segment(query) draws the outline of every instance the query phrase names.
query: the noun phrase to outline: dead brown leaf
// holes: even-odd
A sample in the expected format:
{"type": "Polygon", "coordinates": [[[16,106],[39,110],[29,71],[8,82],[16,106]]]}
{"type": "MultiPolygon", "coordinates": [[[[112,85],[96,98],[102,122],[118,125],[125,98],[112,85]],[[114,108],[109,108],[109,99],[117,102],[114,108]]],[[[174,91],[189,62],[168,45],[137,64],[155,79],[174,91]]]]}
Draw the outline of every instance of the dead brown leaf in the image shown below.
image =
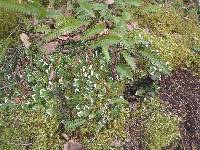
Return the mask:
{"type": "Polygon", "coordinates": [[[23,33],[21,33],[20,36],[20,38],[23,44],[26,48],[29,48],[31,44],[29,41],[29,38],[27,34],[23,33]]]}
{"type": "Polygon", "coordinates": [[[131,22],[127,24],[127,27],[129,31],[131,31],[135,29],[138,29],[138,23],[136,22],[131,22]]]}
{"type": "Polygon", "coordinates": [[[58,46],[58,41],[51,41],[53,42],[49,42],[43,45],[43,47],[48,54],[51,54],[55,52],[56,50],[57,44],[58,46]]]}
{"type": "Polygon", "coordinates": [[[79,34],[75,36],[74,35],[73,40],[76,42],[80,40],[80,35],[79,34]]]}
{"type": "Polygon", "coordinates": [[[70,140],[70,141],[64,144],[64,149],[62,150],[83,150],[83,148],[82,144],[74,142],[74,140],[70,140]]]}
{"type": "Polygon", "coordinates": [[[57,75],[56,71],[54,70],[52,70],[50,74],[49,79],[50,81],[54,81],[56,79],[57,75]]]}
{"type": "Polygon", "coordinates": [[[69,39],[70,37],[67,35],[62,35],[64,36],[59,36],[58,39],[61,40],[65,41],[69,39]]]}
{"type": "Polygon", "coordinates": [[[67,134],[63,133],[61,134],[63,138],[67,141],[69,140],[69,136],[67,134]]]}
{"type": "Polygon", "coordinates": [[[114,0],[106,0],[106,4],[113,4],[114,2],[114,0]]]}

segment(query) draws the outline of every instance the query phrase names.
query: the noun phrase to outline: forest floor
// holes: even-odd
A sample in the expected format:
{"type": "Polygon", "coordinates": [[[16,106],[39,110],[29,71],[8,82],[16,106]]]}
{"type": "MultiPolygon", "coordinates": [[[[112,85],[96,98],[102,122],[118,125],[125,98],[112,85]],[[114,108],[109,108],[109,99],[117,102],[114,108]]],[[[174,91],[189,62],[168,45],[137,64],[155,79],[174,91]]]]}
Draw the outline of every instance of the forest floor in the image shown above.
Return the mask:
{"type": "MultiPolygon", "coordinates": [[[[154,80],[150,77],[150,73],[146,70],[148,66],[146,60],[138,60],[140,67],[147,72],[145,80],[139,75],[131,81],[127,80],[120,81],[108,79],[108,75],[113,77],[113,71],[117,77],[116,66],[108,69],[112,74],[100,69],[107,65],[103,57],[95,57],[96,54],[90,49],[82,53],[82,47],[79,49],[84,56],[71,55],[70,50],[74,51],[76,48],[70,46],[70,40],[75,43],[80,39],[79,34],[77,37],[61,36],[51,41],[44,44],[42,48],[46,48],[47,52],[43,55],[37,54],[34,43],[32,49],[26,48],[26,44],[30,46],[33,41],[39,41],[42,36],[40,32],[46,29],[55,31],[54,21],[48,20],[40,23],[33,17],[26,18],[24,22],[25,26],[20,29],[20,36],[23,35],[16,45],[9,47],[8,50],[13,50],[14,54],[5,53],[7,54],[4,64],[0,64],[0,68],[5,70],[0,77],[0,82],[2,94],[0,98],[0,130],[0,149],[11,150],[20,149],[36,149],[41,146],[41,149],[54,149],[75,150],[88,149],[119,150],[123,149],[128,150],[200,150],[200,76],[194,73],[191,63],[195,62],[194,69],[199,70],[198,66],[199,62],[199,54],[191,50],[200,46],[200,31],[197,25],[198,24],[196,12],[188,13],[185,7],[175,8],[175,4],[171,5],[144,4],[141,9],[129,10],[135,18],[126,24],[134,33],[140,32],[146,41],[152,41],[152,52],[155,49],[159,51],[160,57],[163,61],[167,61],[173,69],[171,73],[167,75],[162,74],[158,80],[154,80]],[[88,77],[95,73],[94,80],[91,76],[91,83],[98,87],[94,93],[90,88],[89,78],[85,80],[85,74],[89,72],[88,77]],[[13,84],[10,87],[9,77],[15,79],[13,84]],[[144,92],[141,97],[136,94],[140,90],[144,92]],[[182,63],[185,59],[189,59],[187,63],[182,63]],[[135,85],[129,84],[135,79],[135,85]],[[114,102],[121,98],[123,102],[114,102]],[[100,74],[100,80],[95,78],[100,74]],[[80,79],[80,83],[76,82],[77,78],[80,79]],[[38,24],[38,28],[31,22],[38,24]],[[107,123],[98,125],[104,121],[107,123]],[[152,88],[155,84],[156,90],[152,88]],[[86,59],[91,59],[88,63],[86,59]],[[150,97],[148,93],[153,93],[150,97]],[[125,100],[127,105],[123,105],[125,100]],[[53,26],[52,30],[49,26],[53,26]],[[189,61],[194,58],[194,61],[189,61]],[[83,116],[78,116],[82,113],[83,116]],[[187,31],[194,29],[194,31],[187,31]]],[[[116,63],[121,55],[110,55],[112,61],[116,63]]],[[[61,7],[65,10],[66,4],[61,7]]],[[[133,56],[138,59],[134,52],[133,56]]]]}
{"type": "MultiPolygon", "coordinates": [[[[162,103],[167,107],[169,115],[173,115],[177,116],[182,119],[179,123],[179,128],[181,136],[180,140],[174,142],[167,146],[162,149],[165,150],[199,150],[200,148],[200,78],[192,73],[190,70],[184,69],[178,69],[173,71],[171,75],[163,76],[159,82],[160,90],[159,88],[158,94],[162,103]]],[[[133,121],[130,120],[128,128],[132,138],[126,149],[130,149],[139,150],[144,149],[144,140],[143,121],[141,118],[133,121]]]]}

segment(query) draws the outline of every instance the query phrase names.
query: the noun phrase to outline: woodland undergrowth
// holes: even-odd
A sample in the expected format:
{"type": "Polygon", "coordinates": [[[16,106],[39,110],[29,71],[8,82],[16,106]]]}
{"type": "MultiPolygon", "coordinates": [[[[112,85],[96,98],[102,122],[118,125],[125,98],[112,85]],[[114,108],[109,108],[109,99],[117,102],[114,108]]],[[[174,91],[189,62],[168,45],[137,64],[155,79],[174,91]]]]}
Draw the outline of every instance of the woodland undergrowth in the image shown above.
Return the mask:
{"type": "Polygon", "coordinates": [[[19,149],[62,149],[64,141],[60,136],[64,133],[75,141],[83,144],[86,149],[123,149],[130,140],[131,135],[127,130],[127,122],[142,116],[144,120],[144,127],[145,139],[144,144],[147,149],[158,150],[172,143],[181,137],[178,128],[179,118],[168,113],[167,109],[162,105],[157,96],[158,82],[163,75],[169,75],[171,71],[181,67],[192,69],[194,74],[199,74],[200,62],[199,58],[200,46],[200,31],[196,3],[191,4],[180,1],[167,2],[130,0],[116,0],[97,1],[79,0],[57,1],[53,0],[45,1],[35,0],[31,1],[21,0],[0,0],[0,69],[0,149],[10,150],[19,149]],[[132,112],[132,97],[125,98],[125,86],[139,82],[146,78],[152,79],[152,84],[141,84],[135,87],[133,95],[142,106],[132,112]]]}

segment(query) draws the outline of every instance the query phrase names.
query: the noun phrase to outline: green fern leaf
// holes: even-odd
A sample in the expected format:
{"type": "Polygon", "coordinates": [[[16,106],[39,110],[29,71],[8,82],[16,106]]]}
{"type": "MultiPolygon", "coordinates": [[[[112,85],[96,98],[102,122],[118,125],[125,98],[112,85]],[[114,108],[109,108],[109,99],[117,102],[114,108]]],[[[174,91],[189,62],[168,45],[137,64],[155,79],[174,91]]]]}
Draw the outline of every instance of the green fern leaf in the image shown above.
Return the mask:
{"type": "Polygon", "coordinates": [[[97,26],[96,24],[94,28],[91,28],[86,31],[85,32],[82,36],[82,39],[87,39],[91,37],[96,35],[97,34],[101,33],[105,28],[106,27],[102,24],[97,24],[97,26]]]}
{"type": "Polygon", "coordinates": [[[115,2],[119,4],[118,5],[124,8],[126,8],[128,5],[128,7],[133,6],[137,7],[141,5],[141,0],[119,0],[115,2]]]}
{"type": "Polygon", "coordinates": [[[110,60],[109,47],[110,46],[103,46],[102,49],[102,51],[105,57],[107,62],[111,61],[110,60]]]}
{"type": "Polygon", "coordinates": [[[78,130],[76,129],[83,125],[86,121],[85,119],[76,119],[74,120],[69,120],[65,122],[65,129],[70,132],[72,132],[76,130],[78,130]]]}
{"type": "Polygon", "coordinates": [[[124,64],[118,64],[116,67],[117,72],[119,73],[121,79],[122,78],[123,79],[124,78],[133,79],[133,73],[132,73],[130,68],[124,64]]]}
{"type": "Polygon", "coordinates": [[[140,51],[140,54],[146,59],[153,65],[159,69],[157,70],[159,70],[165,74],[169,74],[170,70],[170,69],[160,58],[158,54],[149,49],[144,49],[140,51]]]}
{"type": "Polygon", "coordinates": [[[63,22],[60,24],[59,25],[56,29],[52,30],[52,32],[51,32],[47,35],[46,36],[43,40],[47,42],[57,38],[58,37],[62,35],[65,35],[75,31],[79,29],[79,27],[84,25],[87,23],[85,22],[84,21],[73,18],[66,18],[66,21],[62,20],[63,22]]]}
{"type": "Polygon", "coordinates": [[[100,11],[104,11],[108,9],[108,5],[104,3],[93,3],[92,6],[94,10],[100,11]]]}
{"type": "Polygon", "coordinates": [[[47,34],[51,32],[51,30],[49,26],[44,24],[40,25],[38,25],[35,30],[35,32],[47,34]]]}
{"type": "Polygon", "coordinates": [[[50,18],[56,18],[64,16],[58,11],[53,9],[49,9],[46,13],[47,14],[43,17],[50,18]]]}
{"type": "Polygon", "coordinates": [[[15,2],[14,2],[7,0],[9,1],[5,0],[0,0],[0,7],[5,9],[9,11],[19,12],[20,13],[28,15],[32,15],[37,16],[39,15],[39,10],[40,12],[39,8],[36,7],[31,5],[25,4],[21,5],[23,4],[19,4],[15,2]]]}
{"type": "Polygon", "coordinates": [[[61,14],[54,10],[49,10],[48,12],[46,8],[44,8],[38,4],[34,3],[25,4],[21,4],[8,0],[0,0],[0,8],[3,8],[9,11],[11,11],[21,13],[27,15],[32,15],[40,18],[47,17],[52,18],[59,15],[61,14]]]}
{"type": "Polygon", "coordinates": [[[101,47],[106,46],[110,46],[116,44],[117,44],[121,41],[121,37],[117,34],[113,33],[102,37],[96,41],[93,41],[92,43],[92,47],[96,48],[98,46],[103,46],[101,47]]]}
{"type": "Polygon", "coordinates": [[[136,67],[135,59],[134,58],[130,56],[130,54],[125,51],[123,52],[122,53],[122,54],[127,63],[132,69],[135,73],[136,67]]]}
{"type": "Polygon", "coordinates": [[[134,6],[139,7],[141,4],[141,0],[128,0],[130,1],[126,2],[132,6],[134,6]]]}
{"type": "Polygon", "coordinates": [[[128,105],[129,103],[130,102],[126,101],[122,98],[112,98],[109,103],[111,104],[122,105],[128,105]]]}
{"type": "Polygon", "coordinates": [[[93,11],[92,6],[89,2],[90,1],[84,0],[80,0],[79,2],[80,8],[84,10],[87,14],[93,17],[95,17],[95,15],[93,11]]]}
{"type": "Polygon", "coordinates": [[[192,52],[193,51],[197,53],[200,53],[200,48],[194,48],[196,47],[192,48],[192,52]]]}

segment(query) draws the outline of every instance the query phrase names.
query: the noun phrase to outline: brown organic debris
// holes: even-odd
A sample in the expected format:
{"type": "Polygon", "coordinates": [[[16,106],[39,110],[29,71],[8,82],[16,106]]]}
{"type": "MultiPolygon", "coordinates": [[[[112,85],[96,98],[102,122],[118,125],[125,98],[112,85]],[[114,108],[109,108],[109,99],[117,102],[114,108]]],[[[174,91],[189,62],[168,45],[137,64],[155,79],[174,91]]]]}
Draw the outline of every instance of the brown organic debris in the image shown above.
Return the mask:
{"type": "Polygon", "coordinates": [[[169,76],[163,76],[160,81],[159,86],[160,84],[159,95],[160,99],[166,104],[171,111],[171,112],[180,117],[181,117],[183,121],[180,125],[180,130],[182,139],[182,144],[185,150],[191,150],[189,149],[198,150],[200,149],[200,78],[198,77],[193,75],[191,71],[184,69],[179,69],[175,71],[169,76]]]}
{"type": "Polygon", "coordinates": [[[56,48],[58,45],[58,41],[52,41],[50,42],[49,42],[45,44],[44,44],[43,48],[44,48],[45,51],[46,49],[47,54],[51,54],[55,52],[56,52],[56,48]]]}

